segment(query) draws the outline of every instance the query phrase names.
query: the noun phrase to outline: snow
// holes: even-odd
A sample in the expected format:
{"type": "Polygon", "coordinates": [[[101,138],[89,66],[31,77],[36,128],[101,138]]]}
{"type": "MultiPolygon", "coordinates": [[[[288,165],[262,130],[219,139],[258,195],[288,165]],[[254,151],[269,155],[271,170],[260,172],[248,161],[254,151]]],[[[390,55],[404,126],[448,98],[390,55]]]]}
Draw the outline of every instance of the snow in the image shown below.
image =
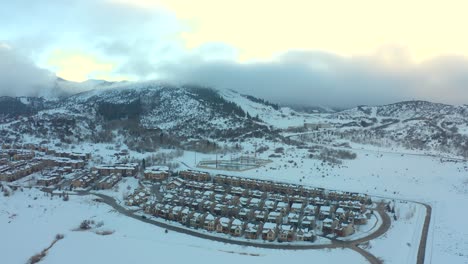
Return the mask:
{"type": "MultiPolygon", "coordinates": [[[[431,237],[435,238],[433,242],[428,241],[426,256],[434,263],[445,263],[446,259],[453,263],[466,263],[468,259],[468,226],[465,222],[466,214],[461,205],[468,202],[468,162],[455,159],[442,159],[434,155],[441,154],[432,152],[427,155],[420,151],[410,151],[399,148],[394,149],[353,144],[357,156],[355,160],[345,161],[343,165],[332,165],[321,164],[321,161],[305,158],[308,154],[307,150],[285,148],[285,155],[280,158],[275,158],[272,163],[254,170],[242,172],[227,172],[219,170],[207,170],[214,174],[218,173],[241,176],[303,184],[323,188],[366,193],[382,197],[386,199],[403,199],[423,202],[431,205],[433,218],[430,228],[431,237]],[[290,164],[287,160],[296,160],[297,166],[290,164]]],[[[187,152],[179,159],[188,165],[193,165],[194,153],[187,152]]],[[[398,251],[400,247],[405,251],[406,243],[393,241],[391,245],[398,251]]],[[[396,264],[401,259],[393,260],[395,254],[386,254],[384,260],[396,264]]],[[[202,156],[212,160],[215,155],[201,154],[197,153],[197,158],[202,156]]],[[[408,233],[401,228],[396,236],[400,235],[404,238],[408,233]]],[[[267,157],[271,152],[258,155],[261,159],[267,157]]],[[[261,142],[270,146],[270,151],[274,150],[274,144],[261,142]]],[[[249,145],[245,144],[244,152],[250,151],[249,145]]],[[[411,249],[415,251],[417,246],[413,245],[411,249]]]]}
{"type": "Polygon", "coordinates": [[[31,190],[18,191],[11,197],[0,197],[0,234],[0,243],[2,247],[2,263],[14,264],[19,263],[25,263],[29,257],[39,252],[51,243],[56,234],[65,234],[65,238],[57,242],[41,263],[47,264],[76,263],[149,263],[159,260],[169,260],[174,263],[186,263],[204,256],[206,263],[283,263],[292,259],[312,259],[319,262],[336,262],[349,261],[353,263],[365,263],[364,258],[348,249],[297,251],[273,250],[245,247],[225,244],[197,238],[171,231],[166,234],[163,229],[137,220],[120,215],[106,205],[92,201],[92,197],[71,196],[69,202],[64,202],[59,198],[50,199],[35,189],[31,190]],[[104,223],[103,229],[116,231],[112,235],[102,236],[90,231],[72,231],[85,219],[90,219],[104,223]]]}
{"type": "MultiPolygon", "coordinates": [[[[370,242],[370,248],[367,249],[372,253],[382,257],[383,259],[387,260],[386,263],[416,263],[417,257],[417,251],[421,237],[422,225],[425,215],[425,207],[419,204],[402,202],[397,202],[395,206],[396,213],[398,217],[396,221],[392,220],[392,225],[390,230],[385,235],[370,242]],[[398,254],[395,254],[395,251],[388,249],[393,249],[397,247],[398,244],[398,254]]],[[[446,262],[449,263],[457,263],[455,262],[446,262]]]]}

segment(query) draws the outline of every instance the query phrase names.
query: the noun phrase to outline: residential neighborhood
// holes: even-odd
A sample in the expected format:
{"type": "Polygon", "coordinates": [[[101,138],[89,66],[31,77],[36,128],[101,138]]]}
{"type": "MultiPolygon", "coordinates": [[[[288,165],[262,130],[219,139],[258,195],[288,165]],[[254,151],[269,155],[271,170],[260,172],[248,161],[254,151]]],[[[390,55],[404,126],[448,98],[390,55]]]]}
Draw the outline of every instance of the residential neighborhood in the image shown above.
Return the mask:
{"type": "Polygon", "coordinates": [[[241,237],[251,240],[261,240],[281,242],[307,241],[314,242],[318,235],[330,235],[340,237],[345,237],[351,235],[355,232],[355,225],[365,225],[371,214],[370,206],[372,202],[369,196],[355,193],[336,192],[296,185],[224,175],[213,175],[203,172],[191,170],[182,171],[172,177],[148,177],[152,172],[145,170],[145,179],[150,179],[161,184],[159,196],[139,189],[127,198],[127,205],[143,207],[145,213],[166,220],[173,221],[193,229],[199,229],[227,235],[231,237],[241,237]]]}

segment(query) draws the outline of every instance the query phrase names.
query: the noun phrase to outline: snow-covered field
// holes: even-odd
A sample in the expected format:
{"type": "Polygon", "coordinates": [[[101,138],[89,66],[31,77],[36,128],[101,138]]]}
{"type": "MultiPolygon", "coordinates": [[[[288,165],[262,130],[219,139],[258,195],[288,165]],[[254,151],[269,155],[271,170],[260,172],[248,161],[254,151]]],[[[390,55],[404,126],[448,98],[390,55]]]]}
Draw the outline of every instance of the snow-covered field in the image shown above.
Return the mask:
{"type": "MultiPolygon", "coordinates": [[[[270,250],[227,245],[172,232],[165,234],[163,229],[119,215],[106,205],[94,202],[91,198],[73,196],[67,203],[58,198],[51,199],[36,191],[17,192],[11,197],[0,197],[0,251],[5,263],[24,263],[31,256],[49,245],[58,232],[66,235],[52,248],[43,263],[127,263],[132,262],[153,263],[157,260],[172,260],[176,263],[193,259],[199,260],[203,257],[207,263],[227,262],[231,263],[282,263],[293,259],[329,263],[367,263],[363,257],[351,250],[324,250],[292,251],[270,250]],[[102,236],[89,232],[71,231],[83,220],[89,218],[104,222],[103,228],[116,231],[112,235],[102,236]]],[[[357,159],[332,166],[307,158],[308,151],[286,147],[282,158],[272,158],[273,162],[257,169],[240,172],[206,170],[211,172],[282,181],[340,190],[362,192],[391,199],[420,201],[432,205],[432,217],[426,253],[426,263],[468,263],[468,226],[466,222],[466,205],[468,201],[468,162],[447,162],[435,157],[394,153],[389,149],[357,149],[357,159]]],[[[371,242],[367,250],[389,263],[414,263],[424,215],[424,207],[397,201],[395,209],[399,217],[387,234],[371,242]]],[[[182,169],[193,166],[202,159],[214,159],[215,155],[186,152],[178,160],[182,169]]],[[[102,149],[102,154],[110,163],[113,151],[103,146],[93,148],[87,146],[83,149],[92,150],[95,155],[102,149]]],[[[134,189],[136,182],[131,182],[119,184],[119,190],[113,193],[116,198],[121,197],[129,184],[134,189]]],[[[270,151],[260,154],[260,158],[267,158],[278,145],[270,144],[270,151]]],[[[243,151],[249,151],[251,147],[246,143],[243,151]]],[[[140,153],[138,158],[145,157],[140,153]]]]}
{"type": "MultiPolygon", "coordinates": [[[[411,154],[392,153],[392,149],[372,149],[352,150],[357,153],[357,159],[350,161],[346,161],[341,165],[322,165],[321,161],[304,158],[307,154],[306,150],[290,149],[285,148],[285,155],[281,158],[273,158],[273,162],[259,169],[242,172],[229,172],[228,174],[297,183],[332,189],[361,192],[387,198],[404,199],[423,202],[432,206],[432,216],[426,253],[426,262],[433,263],[468,263],[468,225],[466,225],[466,213],[464,208],[468,201],[468,163],[442,160],[438,158],[415,153],[411,154]],[[296,161],[297,167],[288,161],[296,161]]],[[[412,243],[412,235],[421,231],[406,225],[396,228],[401,224],[395,224],[394,232],[398,232],[395,239],[385,242],[386,247],[396,251],[401,250],[408,252],[406,243],[412,243]]],[[[381,255],[387,263],[401,263],[401,257],[396,254],[387,253],[381,255]]],[[[194,165],[192,153],[186,152],[182,160],[189,165],[194,165]]],[[[215,173],[227,173],[222,171],[208,170],[215,173]]],[[[416,246],[412,245],[412,251],[417,252],[416,246]]],[[[412,225],[412,220],[406,224],[412,225]]]]}
{"type": "Polygon", "coordinates": [[[64,234],[64,238],[56,243],[41,263],[73,264],[78,263],[100,264],[105,263],[121,264],[134,263],[157,263],[161,261],[175,263],[186,263],[192,261],[199,263],[283,263],[294,259],[300,261],[314,261],[324,263],[337,263],[345,261],[352,263],[365,263],[363,257],[350,250],[341,249],[329,250],[293,251],[248,248],[209,241],[174,232],[165,233],[163,229],[120,215],[104,204],[94,202],[91,197],[82,197],[72,196],[67,203],[57,197],[53,199],[36,190],[17,191],[12,197],[0,197],[0,225],[1,263],[13,264],[18,263],[26,263],[29,257],[39,252],[51,243],[57,233],[64,234]],[[112,234],[105,236],[99,235],[91,231],[72,231],[85,219],[91,219],[105,224],[99,229],[116,231],[112,234]]]}

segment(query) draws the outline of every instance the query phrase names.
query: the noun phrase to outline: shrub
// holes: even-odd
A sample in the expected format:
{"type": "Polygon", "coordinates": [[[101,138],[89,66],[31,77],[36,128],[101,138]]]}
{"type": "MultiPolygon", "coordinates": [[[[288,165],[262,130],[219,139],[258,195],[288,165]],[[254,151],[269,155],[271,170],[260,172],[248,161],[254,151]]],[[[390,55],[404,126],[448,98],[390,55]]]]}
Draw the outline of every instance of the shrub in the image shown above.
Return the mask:
{"type": "Polygon", "coordinates": [[[91,229],[92,225],[93,223],[94,225],[94,221],[90,220],[85,220],[83,221],[82,221],[79,228],[82,230],[87,230],[91,229]]]}

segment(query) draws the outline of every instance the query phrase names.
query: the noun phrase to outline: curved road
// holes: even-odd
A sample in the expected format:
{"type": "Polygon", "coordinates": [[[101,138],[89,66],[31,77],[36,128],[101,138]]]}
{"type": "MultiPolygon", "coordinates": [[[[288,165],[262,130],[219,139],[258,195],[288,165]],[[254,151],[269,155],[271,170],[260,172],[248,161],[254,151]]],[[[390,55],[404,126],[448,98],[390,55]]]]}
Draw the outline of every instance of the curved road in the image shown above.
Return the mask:
{"type": "MultiPolygon", "coordinates": [[[[256,243],[247,240],[243,241],[233,240],[227,238],[201,233],[185,228],[161,222],[135,215],[133,211],[127,209],[116,202],[114,198],[103,194],[95,193],[91,193],[88,191],[82,191],[75,193],[78,195],[94,195],[102,199],[101,201],[112,207],[118,212],[124,215],[146,223],[152,224],[166,229],[194,236],[219,242],[239,245],[244,246],[248,246],[271,249],[299,250],[316,249],[326,249],[347,248],[355,251],[360,254],[372,264],[382,264],[381,260],[367,251],[359,247],[359,244],[367,242],[376,238],[382,235],[388,231],[391,225],[391,220],[388,214],[386,213],[384,204],[379,204],[376,210],[382,219],[382,223],[376,231],[364,237],[354,240],[344,241],[333,239],[331,244],[321,245],[300,245],[282,244],[256,243]]],[[[426,214],[421,237],[417,258],[417,264],[423,264],[425,260],[426,246],[432,211],[431,206],[420,202],[416,202],[426,207],[426,214]]],[[[43,187],[42,191],[50,192],[52,191],[43,187]]]]}
{"type": "Polygon", "coordinates": [[[379,205],[379,208],[376,210],[380,215],[383,222],[377,230],[371,234],[362,238],[348,241],[332,240],[332,244],[320,245],[300,245],[282,244],[256,243],[248,240],[244,241],[232,240],[231,239],[198,232],[185,228],[168,224],[139,216],[134,214],[133,212],[118,204],[115,199],[109,196],[97,193],[90,193],[102,199],[103,202],[112,207],[118,212],[129,217],[170,230],[186,234],[205,239],[244,246],[248,246],[271,249],[299,250],[316,249],[325,249],[348,248],[357,252],[367,259],[370,263],[375,264],[383,263],[378,258],[358,246],[361,243],[377,238],[387,232],[391,224],[391,218],[385,213],[383,205],[379,205]]]}

